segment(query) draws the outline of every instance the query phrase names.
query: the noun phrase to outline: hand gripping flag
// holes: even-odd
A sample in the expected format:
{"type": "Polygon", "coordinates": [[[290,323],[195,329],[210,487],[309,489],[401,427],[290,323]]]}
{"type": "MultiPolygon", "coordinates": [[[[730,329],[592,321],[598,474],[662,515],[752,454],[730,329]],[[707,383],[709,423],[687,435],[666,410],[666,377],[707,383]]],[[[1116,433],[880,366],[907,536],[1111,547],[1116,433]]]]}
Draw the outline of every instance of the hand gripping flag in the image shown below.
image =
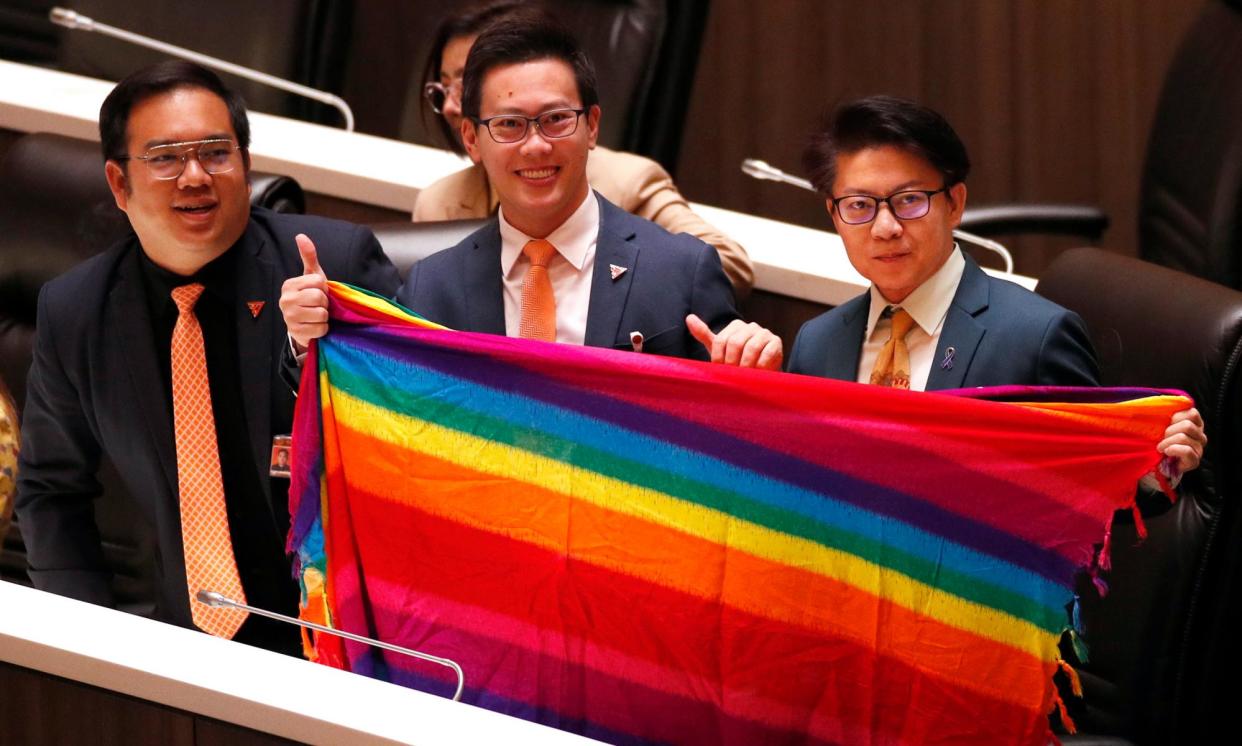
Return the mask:
{"type": "MultiPolygon", "coordinates": [[[[1048,713],[1059,700],[1052,682],[1076,572],[1089,565],[1114,511],[1133,506],[1136,481],[1160,461],[1155,448],[1172,413],[1190,405],[1183,395],[1132,389],[995,389],[954,396],[912,392],[652,356],[449,331],[361,291],[332,284],[330,333],[311,348],[295,421],[290,543],[303,587],[303,618],[455,660],[465,669],[467,702],[610,741],[625,743],[1047,743],[1048,713]]],[[[319,634],[307,650],[318,661],[431,692],[450,693],[455,685],[436,668],[319,634]]]]}

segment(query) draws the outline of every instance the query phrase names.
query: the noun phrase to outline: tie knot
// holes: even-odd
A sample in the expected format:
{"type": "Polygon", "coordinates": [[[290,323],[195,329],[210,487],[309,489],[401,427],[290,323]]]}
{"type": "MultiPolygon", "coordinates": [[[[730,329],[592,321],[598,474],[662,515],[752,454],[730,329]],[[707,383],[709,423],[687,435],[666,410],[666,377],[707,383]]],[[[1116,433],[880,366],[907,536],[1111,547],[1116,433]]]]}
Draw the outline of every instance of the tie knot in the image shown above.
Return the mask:
{"type": "Polygon", "coordinates": [[[545,240],[531,240],[524,245],[523,252],[534,266],[546,266],[551,257],[556,250],[554,246],[549,242],[545,240]]]}
{"type": "Polygon", "coordinates": [[[894,338],[904,338],[909,332],[914,325],[914,321],[912,317],[905,309],[901,308],[891,309],[892,311],[892,333],[894,338]]]}
{"type": "Polygon", "coordinates": [[[172,299],[177,306],[180,314],[184,314],[192,310],[204,291],[204,286],[198,282],[174,288],[171,292],[172,299]]]}

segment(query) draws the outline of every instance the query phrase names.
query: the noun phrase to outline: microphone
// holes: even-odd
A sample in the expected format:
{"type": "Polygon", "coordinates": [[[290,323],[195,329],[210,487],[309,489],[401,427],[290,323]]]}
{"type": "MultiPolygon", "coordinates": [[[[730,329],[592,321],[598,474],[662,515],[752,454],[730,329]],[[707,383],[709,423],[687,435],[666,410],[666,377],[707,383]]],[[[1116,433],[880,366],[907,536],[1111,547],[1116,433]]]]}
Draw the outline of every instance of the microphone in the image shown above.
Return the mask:
{"type": "Polygon", "coordinates": [[[791,175],[769,164],[765,161],[756,159],[744,159],[741,168],[744,173],[756,179],[780,182],[813,192],[817,191],[809,180],[791,175]]]}
{"type": "Polygon", "coordinates": [[[276,77],[259,71],[105,24],[71,10],[55,6],[48,14],[52,23],[69,29],[95,32],[130,43],[152,49],[174,57],[187,60],[323,103],[337,109],[344,118],[344,130],[352,132],[355,126],[353,112],[347,103],[339,96],[276,77]]]}
{"type": "MultiPolygon", "coordinates": [[[[741,170],[752,178],[779,182],[813,192],[818,192],[809,180],[791,175],[760,159],[743,159],[741,170]]],[[[1000,256],[1004,264],[1004,271],[1013,274],[1014,263],[1012,255],[1007,248],[998,242],[958,229],[952,233],[956,239],[996,253],[1000,256]]]]}
{"type": "Polygon", "coordinates": [[[460,666],[454,661],[381,641],[330,628],[319,624],[295,618],[238,602],[214,591],[203,589],[198,591],[195,597],[197,601],[211,607],[232,607],[265,617],[297,626],[340,637],[353,641],[416,658],[452,669],[457,677],[457,688],[451,700],[460,701],[464,686],[464,674],[460,666]]]}

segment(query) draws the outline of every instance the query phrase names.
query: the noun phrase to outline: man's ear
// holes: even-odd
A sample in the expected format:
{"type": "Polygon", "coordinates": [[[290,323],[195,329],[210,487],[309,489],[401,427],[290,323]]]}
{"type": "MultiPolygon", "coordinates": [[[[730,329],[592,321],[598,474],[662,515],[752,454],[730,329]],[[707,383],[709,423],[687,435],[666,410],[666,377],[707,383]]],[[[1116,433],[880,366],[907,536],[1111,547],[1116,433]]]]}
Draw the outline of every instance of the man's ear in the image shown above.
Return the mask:
{"type": "Polygon", "coordinates": [[[826,209],[834,226],[834,230],[839,233],[839,228],[837,225],[837,216],[834,209],[833,200],[830,198],[826,198],[825,203],[826,209]]]}
{"type": "Polygon", "coordinates": [[[249,178],[251,167],[251,160],[248,148],[240,148],[243,162],[243,171],[245,178],[247,190],[248,201],[252,201],[253,191],[253,186],[249,178]]]}
{"type": "Polygon", "coordinates": [[[599,105],[592,105],[585,116],[589,130],[589,147],[593,149],[596,147],[601,116],[601,110],[599,105]]]}
{"type": "Polygon", "coordinates": [[[461,141],[472,161],[477,164],[482,162],[480,151],[477,143],[478,136],[478,128],[474,122],[468,118],[463,117],[460,126],[461,141]]]}
{"type": "Polygon", "coordinates": [[[105,164],[105,176],[117,206],[121,210],[127,212],[127,202],[130,191],[127,174],[120,164],[113,160],[108,160],[105,164]]]}
{"type": "Polygon", "coordinates": [[[961,221],[966,206],[967,196],[967,188],[964,182],[960,182],[949,188],[948,194],[951,211],[950,216],[951,224],[953,228],[957,228],[961,221]]]}

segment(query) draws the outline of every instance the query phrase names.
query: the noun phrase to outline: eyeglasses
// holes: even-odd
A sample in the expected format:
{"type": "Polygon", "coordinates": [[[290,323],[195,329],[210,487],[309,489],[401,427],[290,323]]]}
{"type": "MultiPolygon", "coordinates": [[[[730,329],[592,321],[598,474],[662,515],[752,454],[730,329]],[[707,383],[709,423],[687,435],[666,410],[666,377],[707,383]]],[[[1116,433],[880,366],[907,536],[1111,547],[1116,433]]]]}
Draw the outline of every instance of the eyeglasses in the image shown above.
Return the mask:
{"type": "Polygon", "coordinates": [[[178,178],[183,172],[188,158],[193,154],[205,173],[214,175],[232,171],[236,165],[232,155],[241,149],[233,141],[226,139],[207,139],[207,140],[179,142],[150,148],[141,156],[125,156],[118,159],[122,161],[131,159],[142,161],[153,178],[160,180],[170,180],[178,178]]]}
{"type": "Polygon", "coordinates": [[[457,79],[447,85],[439,82],[429,82],[423,86],[423,95],[427,100],[433,111],[438,114],[442,113],[448,96],[460,100],[462,85],[461,79],[457,79]]]}
{"type": "Polygon", "coordinates": [[[528,117],[512,114],[473,120],[478,124],[486,126],[493,140],[498,143],[513,143],[522,141],[527,137],[531,124],[535,125],[543,137],[554,139],[569,137],[576,131],[579,118],[587,109],[566,108],[547,111],[535,117],[528,117]]]}
{"type": "Polygon", "coordinates": [[[887,204],[893,216],[902,220],[920,219],[929,213],[932,195],[948,191],[948,185],[936,190],[908,190],[896,192],[886,197],[878,197],[867,195],[849,195],[830,199],[841,219],[845,224],[856,225],[870,223],[877,217],[880,204],[887,204]]]}

